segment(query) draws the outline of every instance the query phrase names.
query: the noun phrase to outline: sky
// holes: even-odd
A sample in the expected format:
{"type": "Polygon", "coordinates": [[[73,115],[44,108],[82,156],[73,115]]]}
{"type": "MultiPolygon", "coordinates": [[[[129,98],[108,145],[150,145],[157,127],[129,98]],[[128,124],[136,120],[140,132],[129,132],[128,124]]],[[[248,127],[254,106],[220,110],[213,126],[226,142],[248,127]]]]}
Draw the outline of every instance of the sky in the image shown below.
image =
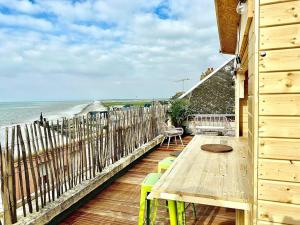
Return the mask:
{"type": "Polygon", "coordinates": [[[182,90],[182,83],[176,81],[185,78],[190,78],[185,84],[186,89],[193,86],[198,81],[201,74],[207,67],[217,67],[230,57],[219,54],[219,44],[214,5],[214,1],[208,0],[37,0],[0,0],[0,101],[70,100],[122,99],[131,98],[164,98],[169,97],[182,90]]]}

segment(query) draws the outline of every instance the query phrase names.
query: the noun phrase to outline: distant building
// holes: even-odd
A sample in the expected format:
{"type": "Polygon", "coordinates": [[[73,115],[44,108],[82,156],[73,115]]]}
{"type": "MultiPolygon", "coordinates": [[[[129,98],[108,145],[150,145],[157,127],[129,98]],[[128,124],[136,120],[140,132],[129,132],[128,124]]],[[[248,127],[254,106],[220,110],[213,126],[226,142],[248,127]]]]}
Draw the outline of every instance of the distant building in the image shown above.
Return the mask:
{"type": "Polygon", "coordinates": [[[235,96],[235,89],[233,77],[230,71],[224,69],[234,63],[232,59],[227,61],[217,69],[210,68],[201,75],[200,80],[197,84],[179,97],[181,99],[187,99],[189,102],[189,114],[234,114],[235,96]]]}

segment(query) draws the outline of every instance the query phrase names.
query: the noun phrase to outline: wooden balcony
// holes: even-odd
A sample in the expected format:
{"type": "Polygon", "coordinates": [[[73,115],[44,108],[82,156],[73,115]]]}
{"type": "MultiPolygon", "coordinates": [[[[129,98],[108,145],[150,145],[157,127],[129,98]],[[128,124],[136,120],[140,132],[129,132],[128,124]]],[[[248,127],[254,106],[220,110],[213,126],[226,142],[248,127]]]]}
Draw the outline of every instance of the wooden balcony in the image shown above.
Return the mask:
{"type": "MultiPolygon", "coordinates": [[[[98,194],[94,196],[88,201],[82,205],[66,217],[63,221],[59,220],[61,225],[79,224],[82,225],[86,224],[90,225],[97,224],[109,224],[113,225],[122,224],[137,224],[138,218],[140,194],[140,184],[148,173],[157,171],[157,164],[162,159],[169,156],[171,152],[182,150],[183,146],[172,143],[169,149],[167,149],[167,145],[157,147],[131,168],[102,191],[98,194]]],[[[235,210],[231,209],[201,205],[197,205],[197,220],[194,219],[191,208],[188,209],[186,214],[188,220],[188,224],[215,225],[235,225],[235,210]]],[[[157,224],[169,224],[168,218],[169,218],[168,214],[164,206],[165,202],[160,202],[159,212],[158,213],[157,224]]],[[[185,146],[189,143],[192,137],[188,136],[183,139],[185,146]]]]}

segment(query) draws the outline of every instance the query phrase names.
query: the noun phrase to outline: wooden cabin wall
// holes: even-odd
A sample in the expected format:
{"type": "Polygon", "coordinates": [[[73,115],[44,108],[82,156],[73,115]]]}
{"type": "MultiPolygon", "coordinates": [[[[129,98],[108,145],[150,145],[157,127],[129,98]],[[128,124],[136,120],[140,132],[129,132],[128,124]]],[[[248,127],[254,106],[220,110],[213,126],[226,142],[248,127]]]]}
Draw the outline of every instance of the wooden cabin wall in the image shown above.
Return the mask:
{"type": "MultiPolygon", "coordinates": [[[[287,224],[300,225],[300,0],[284,1],[280,0],[260,0],[259,11],[259,74],[259,99],[258,113],[259,117],[258,128],[258,153],[257,194],[257,225],[278,224],[287,224]],[[264,57],[261,55],[265,53],[264,57]]],[[[248,82],[251,84],[250,77],[248,82]]]]}
{"type": "MultiPolygon", "coordinates": [[[[257,67],[255,62],[257,61],[257,57],[255,53],[256,52],[255,48],[255,44],[258,38],[255,32],[255,22],[256,21],[252,20],[249,30],[248,37],[248,78],[247,76],[248,90],[247,94],[248,96],[248,135],[249,157],[248,155],[251,170],[250,174],[250,184],[252,188],[252,193],[250,193],[251,202],[255,202],[254,196],[256,195],[256,191],[254,183],[255,183],[255,179],[254,174],[256,174],[255,170],[256,166],[255,160],[257,150],[256,147],[257,140],[256,142],[257,133],[255,130],[257,122],[257,114],[256,116],[257,108],[257,96],[258,98],[257,89],[257,67]]],[[[250,221],[256,222],[256,218],[255,214],[256,210],[256,206],[254,203],[254,208],[250,212],[250,221]]]]}
{"type": "MultiPolygon", "coordinates": [[[[252,0],[247,0],[247,9],[246,13],[242,14],[240,20],[241,31],[239,40],[241,40],[239,48],[240,55],[242,59],[241,67],[238,73],[243,73],[244,77],[244,98],[240,100],[240,116],[244,122],[240,121],[240,125],[242,128],[242,132],[240,135],[248,138],[248,158],[249,178],[249,182],[251,193],[249,193],[250,202],[253,203],[255,202],[255,197],[256,189],[254,184],[255,182],[255,173],[256,163],[255,159],[257,150],[256,146],[257,140],[257,130],[255,129],[257,126],[257,111],[258,93],[257,89],[258,85],[257,64],[258,60],[257,54],[258,50],[257,44],[258,40],[257,34],[255,26],[255,22],[253,18],[255,12],[254,8],[255,4],[252,0]]],[[[256,223],[256,207],[252,207],[246,215],[245,213],[247,224],[251,224],[256,223]]]]}
{"type": "MultiPolygon", "coordinates": [[[[239,81],[243,80],[243,85],[239,84],[243,87],[243,91],[239,90],[240,99],[239,100],[239,136],[247,137],[249,145],[248,151],[249,173],[249,184],[252,190],[249,194],[249,201],[254,204],[255,201],[255,190],[254,186],[255,179],[254,175],[256,166],[255,165],[255,154],[257,151],[255,143],[256,135],[257,132],[254,132],[257,122],[257,113],[256,115],[257,108],[256,104],[258,95],[257,92],[257,68],[256,63],[258,60],[256,54],[258,49],[256,43],[258,39],[255,30],[253,18],[255,10],[254,9],[255,3],[251,0],[247,0],[247,11],[241,15],[239,27],[240,32],[238,32],[240,43],[239,42],[237,53],[239,53],[241,58],[241,66],[238,72],[237,80],[239,81]]],[[[251,225],[255,223],[256,216],[254,207],[252,208],[245,214],[245,224],[251,225]]]]}
{"type": "Polygon", "coordinates": [[[236,53],[240,55],[241,59],[241,67],[238,72],[237,78],[238,84],[240,88],[239,93],[239,98],[237,102],[238,106],[239,118],[238,122],[239,128],[238,136],[248,137],[248,107],[248,71],[248,45],[249,31],[251,23],[253,16],[254,9],[253,8],[253,0],[248,0],[246,4],[245,13],[241,14],[239,26],[237,34],[238,33],[239,37],[237,38],[239,41],[237,48],[236,53]]]}

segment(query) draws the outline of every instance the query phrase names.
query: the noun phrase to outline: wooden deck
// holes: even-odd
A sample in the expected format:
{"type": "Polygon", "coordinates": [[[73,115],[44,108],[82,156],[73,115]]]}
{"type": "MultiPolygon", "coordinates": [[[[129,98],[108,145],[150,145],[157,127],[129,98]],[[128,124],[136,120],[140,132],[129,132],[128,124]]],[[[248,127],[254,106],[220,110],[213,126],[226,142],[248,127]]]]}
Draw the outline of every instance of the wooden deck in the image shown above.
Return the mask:
{"type": "MultiPolygon", "coordinates": [[[[168,156],[172,151],[183,150],[183,146],[172,143],[169,149],[165,145],[156,148],[153,152],[148,155],[122,176],[115,181],[91,200],[68,216],[65,220],[61,222],[61,225],[68,225],[72,224],[89,225],[97,224],[110,225],[118,225],[137,224],[138,219],[140,191],[140,184],[146,175],[157,170],[157,165],[158,161],[168,156]]],[[[235,210],[201,205],[197,205],[197,220],[194,220],[191,209],[187,209],[188,224],[203,225],[235,225],[235,210]]],[[[157,224],[169,224],[168,215],[164,206],[165,202],[161,202],[157,220],[157,224]]],[[[185,146],[193,138],[189,136],[183,139],[185,146]]]]}

